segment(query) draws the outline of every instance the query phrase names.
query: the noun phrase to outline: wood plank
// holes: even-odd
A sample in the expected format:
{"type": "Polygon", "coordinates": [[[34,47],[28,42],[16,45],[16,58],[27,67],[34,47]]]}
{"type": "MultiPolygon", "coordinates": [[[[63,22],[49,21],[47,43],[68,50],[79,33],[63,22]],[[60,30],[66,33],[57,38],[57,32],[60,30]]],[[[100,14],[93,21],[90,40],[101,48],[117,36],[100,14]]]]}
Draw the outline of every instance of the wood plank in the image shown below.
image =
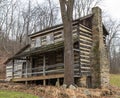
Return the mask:
{"type": "Polygon", "coordinates": [[[80,55],[80,57],[90,58],[90,56],[86,55],[80,55]]]}
{"type": "Polygon", "coordinates": [[[82,61],[90,63],[90,60],[84,59],[80,59],[81,61],[82,63],[82,61]]]}
{"type": "Polygon", "coordinates": [[[50,79],[59,78],[63,78],[64,76],[64,74],[59,74],[55,75],[51,75],[41,76],[36,76],[25,78],[13,79],[11,80],[15,82],[20,81],[27,81],[40,80],[50,79]]]}
{"type": "Polygon", "coordinates": [[[92,32],[92,29],[89,28],[81,24],[80,23],[80,27],[87,30],[87,31],[92,32]]]}
{"type": "Polygon", "coordinates": [[[80,32],[80,35],[85,36],[89,38],[92,38],[92,34],[85,32],[80,32]]]}
{"type": "Polygon", "coordinates": [[[80,62],[81,66],[85,66],[83,65],[87,66],[85,65],[90,66],[90,63],[88,63],[80,62]]]}
{"type": "Polygon", "coordinates": [[[94,42],[90,40],[88,40],[81,38],[80,40],[85,42],[92,43],[94,42]]]}
{"type": "Polygon", "coordinates": [[[77,49],[73,48],[75,49],[72,50],[79,52],[81,50],[77,49]]]}
{"type": "Polygon", "coordinates": [[[87,37],[82,35],[79,36],[80,39],[84,39],[90,41],[92,41],[92,38],[87,37]]]}
{"type": "Polygon", "coordinates": [[[92,47],[92,45],[86,44],[80,42],[80,45],[83,46],[92,47]]]}
{"type": "Polygon", "coordinates": [[[90,51],[92,50],[89,48],[80,47],[80,49],[90,51]]]}
{"type": "Polygon", "coordinates": [[[83,27],[82,29],[80,25],[79,29],[84,32],[90,33],[91,35],[91,31],[88,30],[84,28],[83,27]]]}
{"type": "Polygon", "coordinates": [[[80,51],[80,56],[81,54],[83,55],[83,54],[87,54],[90,55],[90,52],[82,51],[82,50],[80,51]],[[82,54],[82,53],[84,53],[82,54]]]}
{"type": "Polygon", "coordinates": [[[81,67],[81,69],[85,69],[90,70],[92,68],[88,67],[81,67]]]}

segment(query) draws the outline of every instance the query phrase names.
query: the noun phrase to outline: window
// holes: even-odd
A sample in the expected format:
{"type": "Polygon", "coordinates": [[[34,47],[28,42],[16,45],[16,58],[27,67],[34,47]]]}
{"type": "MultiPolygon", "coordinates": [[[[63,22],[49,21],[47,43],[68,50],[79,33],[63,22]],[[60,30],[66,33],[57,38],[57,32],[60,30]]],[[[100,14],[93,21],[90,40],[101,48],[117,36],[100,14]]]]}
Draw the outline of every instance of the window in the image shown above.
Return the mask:
{"type": "Polygon", "coordinates": [[[35,47],[40,47],[41,45],[41,38],[39,37],[36,38],[35,47]]]}
{"type": "Polygon", "coordinates": [[[32,48],[36,47],[40,47],[41,45],[41,38],[39,37],[35,38],[37,39],[32,39],[31,46],[32,48]]]}
{"type": "Polygon", "coordinates": [[[47,37],[47,44],[55,43],[54,42],[53,32],[52,34],[48,34],[47,37]]]}
{"type": "Polygon", "coordinates": [[[35,47],[35,39],[32,39],[31,46],[31,48],[35,47]]]}
{"type": "Polygon", "coordinates": [[[46,45],[46,36],[42,36],[41,39],[41,41],[42,45],[46,45]]]}

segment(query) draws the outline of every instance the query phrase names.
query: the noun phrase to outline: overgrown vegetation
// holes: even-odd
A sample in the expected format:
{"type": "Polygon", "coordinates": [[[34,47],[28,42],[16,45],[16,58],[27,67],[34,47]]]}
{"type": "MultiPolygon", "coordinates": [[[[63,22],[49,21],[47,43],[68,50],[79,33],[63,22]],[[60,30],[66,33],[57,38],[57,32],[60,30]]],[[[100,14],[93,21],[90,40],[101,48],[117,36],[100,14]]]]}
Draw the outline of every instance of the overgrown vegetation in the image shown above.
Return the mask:
{"type": "Polygon", "coordinates": [[[0,91],[0,98],[39,98],[36,96],[32,96],[34,95],[27,94],[20,92],[6,91],[0,91]]]}
{"type": "Polygon", "coordinates": [[[120,74],[111,74],[110,77],[110,83],[113,87],[114,86],[120,87],[120,74]]]}

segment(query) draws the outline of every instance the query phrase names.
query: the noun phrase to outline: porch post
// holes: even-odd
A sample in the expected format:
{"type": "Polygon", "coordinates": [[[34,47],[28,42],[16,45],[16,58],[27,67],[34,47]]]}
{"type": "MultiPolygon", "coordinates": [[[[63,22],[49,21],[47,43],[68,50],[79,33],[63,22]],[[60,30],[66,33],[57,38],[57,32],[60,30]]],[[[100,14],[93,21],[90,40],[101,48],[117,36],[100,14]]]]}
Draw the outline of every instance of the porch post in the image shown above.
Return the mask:
{"type": "Polygon", "coordinates": [[[12,73],[12,79],[14,79],[14,59],[13,61],[12,64],[13,62],[12,73]]]}
{"type": "Polygon", "coordinates": [[[28,68],[28,60],[26,60],[26,76],[25,74],[26,79],[25,83],[27,86],[28,82],[27,80],[28,74],[27,76],[28,71],[27,66],[28,68]]]}
{"type": "Polygon", "coordinates": [[[32,57],[29,57],[28,63],[28,67],[26,68],[30,69],[26,72],[30,73],[28,75],[28,77],[32,76],[32,57]]]}
{"type": "MultiPolygon", "coordinates": [[[[43,57],[43,76],[45,76],[45,67],[46,63],[45,58],[45,54],[43,57]]],[[[46,83],[46,80],[43,80],[43,84],[45,87],[46,83]]]]}
{"type": "Polygon", "coordinates": [[[28,60],[26,63],[26,79],[27,77],[27,69],[28,65],[27,67],[28,63],[28,60]]]}

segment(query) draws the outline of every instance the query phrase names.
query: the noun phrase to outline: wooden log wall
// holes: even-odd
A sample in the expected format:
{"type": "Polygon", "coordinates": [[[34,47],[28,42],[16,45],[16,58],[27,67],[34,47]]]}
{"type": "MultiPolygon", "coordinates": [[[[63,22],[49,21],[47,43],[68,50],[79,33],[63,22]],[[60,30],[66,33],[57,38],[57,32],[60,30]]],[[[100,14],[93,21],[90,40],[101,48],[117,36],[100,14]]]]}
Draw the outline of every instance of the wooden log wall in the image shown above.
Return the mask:
{"type": "Polygon", "coordinates": [[[56,55],[55,53],[56,57],[56,63],[63,63],[64,61],[64,54],[63,50],[60,50],[56,51],[56,55]]]}
{"type": "MultiPolygon", "coordinates": [[[[93,41],[92,38],[92,30],[82,25],[79,25],[77,24],[73,26],[73,39],[77,41],[74,41],[73,49],[74,51],[74,64],[75,76],[77,73],[77,75],[81,73],[86,75],[90,74],[91,69],[89,68],[91,68],[90,63],[90,54],[92,46],[93,41]]],[[[32,68],[33,68],[32,72],[33,72],[32,76],[41,75],[43,75],[43,58],[45,54],[45,60],[46,70],[44,70],[48,72],[48,74],[58,73],[55,71],[59,69],[61,69],[58,71],[63,73],[64,53],[64,49],[60,49],[55,51],[54,50],[55,60],[55,64],[53,64],[49,64],[49,62],[51,59],[49,56],[49,55],[51,52],[43,54],[37,54],[33,56],[32,57],[33,60],[32,61],[34,62],[32,68]],[[56,63],[57,65],[56,64],[56,68],[55,65],[56,63]],[[60,65],[61,63],[61,67],[60,65]],[[62,72],[61,70],[62,68],[62,72]],[[35,74],[36,73],[38,74],[35,74]]],[[[53,36],[54,43],[61,42],[59,41],[64,41],[64,34],[62,29],[52,32],[51,33],[53,36]]],[[[47,44],[47,39],[46,39],[48,34],[44,34],[46,35],[37,36],[32,39],[34,40],[39,37],[40,37],[41,43],[41,45],[47,45],[48,43],[47,44]]],[[[21,65],[19,67],[17,64],[17,70],[15,70],[15,78],[19,77],[16,75],[20,74],[18,75],[22,74],[20,73],[21,65]]],[[[104,34],[103,39],[104,37],[104,41],[105,43],[105,38],[106,38],[104,34]]],[[[7,72],[7,74],[9,74],[9,70],[7,72]]],[[[7,68],[9,69],[11,68],[7,68]]],[[[50,36],[50,33],[49,34],[50,36]]]]}
{"type": "Polygon", "coordinates": [[[92,40],[93,42],[92,37],[92,33],[91,29],[85,27],[81,25],[80,24],[79,31],[79,42],[80,48],[79,46],[80,50],[80,64],[81,72],[82,74],[86,74],[89,75],[90,73],[90,54],[92,46],[92,40]]]}
{"type": "MultiPolygon", "coordinates": [[[[74,46],[74,64],[77,64],[77,67],[74,68],[80,69],[78,71],[82,70],[81,71],[81,72],[86,73],[90,72],[90,53],[92,45],[92,33],[91,29],[88,28],[82,25],[79,25],[77,24],[73,26],[73,38],[74,40],[78,39],[80,39],[76,41],[78,42],[75,41],[74,46]]],[[[60,29],[55,31],[44,35],[38,36],[36,37],[41,37],[41,41],[42,45],[47,45],[47,41],[46,38],[47,38],[46,36],[51,33],[53,36],[54,43],[61,42],[59,41],[64,41],[64,36],[63,29],[60,29]]],[[[61,51],[56,51],[56,56],[55,54],[56,62],[55,60],[56,64],[59,63],[63,63],[64,57],[61,51]]],[[[46,57],[46,65],[49,65],[48,59],[49,59],[47,55],[46,57]]],[[[41,65],[42,63],[39,64],[39,63],[36,65],[41,65]]],[[[36,38],[35,36],[34,39],[36,38]]],[[[42,61],[42,58],[41,59],[42,61]]]]}
{"type": "Polygon", "coordinates": [[[12,79],[12,73],[13,69],[12,71],[13,67],[12,64],[13,66],[13,62],[9,62],[6,67],[6,79],[8,80],[12,79]]]}
{"type": "Polygon", "coordinates": [[[61,30],[57,32],[54,32],[54,42],[58,42],[63,40],[64,39],[63,35],[63,31],[61,30]]]}
{"type": "MultiPolygon", "coordinates": [[[[42,71],[41,70],[39,67],[43,66],[43,55],[41,54],[42,55],[37,55],[33,56],[33,63],[34,61],[33,66],[32,68],[36,68],[32,70],[33,73],[36,72],[42,71]]],[[[31,75],[36,76],[36,74],[33,74],[31,75]]],[[[39,75],[38,73],[37,75],[39,75]]]]}

